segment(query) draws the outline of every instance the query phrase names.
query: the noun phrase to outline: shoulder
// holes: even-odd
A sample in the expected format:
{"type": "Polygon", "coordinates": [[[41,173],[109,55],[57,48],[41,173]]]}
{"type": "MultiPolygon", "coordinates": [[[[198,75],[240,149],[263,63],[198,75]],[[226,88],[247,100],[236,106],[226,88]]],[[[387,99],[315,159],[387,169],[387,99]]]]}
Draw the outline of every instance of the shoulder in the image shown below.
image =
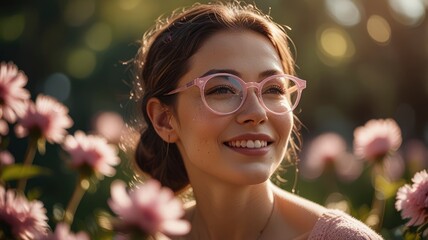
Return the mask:
{"type": "Polygon", "coordinates": [[[335,210],[329,209],[322,214],[316,223],[308,238],[309,240],[326,239],[337,239],[360,240],[382,240],[383,238],[363,223],[349,215],[339,210],[335,210]]]}
{"type": "Polygon", "coordinates": [[[274,186],[273,188],[275,196],[278,201],[278,206],[281,214],[296,231],[301,238],[297,239],[321,240],[325,239],[370,240],[379,240],[384,239],[366,225],[353,217],[339,210],[328,209],[314,202],[274,186]]]}
{"type": "Polygon", "coordinates": [[[273,186],[273,191],[275,196],[275,200],[278,212],[283,220],[283,224],[288,225],[289,229],[294,229],[297,236],[304,235],[312,230],[318,220],[323,214],[327,209],[324,207],[314,202],[304,198],[292,193],[286,191],[274,185],[273,186]]]}

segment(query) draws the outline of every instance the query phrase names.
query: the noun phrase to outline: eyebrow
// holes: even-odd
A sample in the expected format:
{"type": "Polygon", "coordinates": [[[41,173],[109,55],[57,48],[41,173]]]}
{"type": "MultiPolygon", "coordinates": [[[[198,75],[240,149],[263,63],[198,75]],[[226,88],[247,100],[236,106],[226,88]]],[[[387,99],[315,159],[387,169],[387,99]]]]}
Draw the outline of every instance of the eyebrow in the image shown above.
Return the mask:
{"type": "MultiPolygon", "coordinates": [[[[237,71],[232,69],[212,69],[206,72],[201,76],[199,77],[204,77],[208,75],[219,73],[226,73],[238,76],[239,77],[243,76],[237,71]]],[[[275,69],[271,69],[262,72],[259,74],[259,78],[265,78],[274,75],[279,74],[283,74],[283,72],[275,69]]]]}

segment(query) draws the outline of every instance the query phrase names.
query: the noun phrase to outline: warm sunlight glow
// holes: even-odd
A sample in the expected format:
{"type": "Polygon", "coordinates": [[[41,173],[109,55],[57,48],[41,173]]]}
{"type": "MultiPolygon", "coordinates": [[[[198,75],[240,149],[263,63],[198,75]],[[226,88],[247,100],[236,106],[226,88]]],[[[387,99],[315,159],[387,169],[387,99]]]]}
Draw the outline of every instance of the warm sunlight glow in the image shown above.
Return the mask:
{"type": "Polygon", "coordinates": [[[341,57],[345,56],[348,47],[347,42],[345,38],[342,33],[336,29],[330,28],[332,29],[327,29],[322,33],[321,38],[321,45],[323,50],[328,54],[333,57],[341,57]]]}
{"type": "Polygon", "coordinates": [[[426,10],[424,5],[423,0],[389,0],[389,4],[392,10],[392,13],[395,19],[401,23],[407,25],[415,26],[421,23],[425,16],[425,12],[426,10]]]}
{"type": "Polygon", "coordinates": [[[372,39],[378,43],[383,44],[387,44],[389,41],[391,37],[391,28],[388,22],[382,17],[378,15],[372,15],[368,20],[367,25],[367,29],[368,33],[372,39]]]}
{"type": "Polygon", "coordinates": [[[334,66],[349,59],[353,57],[355,53],[355,47],[353,42],[351,38],[346,31],[340,28],[334,27],[328,27],[326,28],[319,28],[317,35],[317,42],[319,53],[319,57],[326,65],[334,66]]]}
{"type": "Polygon", "coordinates": [[[326,5],[328,12],[333,18],[335,21],[342,25],[347,26],[353,26],[359,23],[361,19],[361,16],[360,11],[357,6],[353,1],[349,0],[326,0],[326,5]]]}

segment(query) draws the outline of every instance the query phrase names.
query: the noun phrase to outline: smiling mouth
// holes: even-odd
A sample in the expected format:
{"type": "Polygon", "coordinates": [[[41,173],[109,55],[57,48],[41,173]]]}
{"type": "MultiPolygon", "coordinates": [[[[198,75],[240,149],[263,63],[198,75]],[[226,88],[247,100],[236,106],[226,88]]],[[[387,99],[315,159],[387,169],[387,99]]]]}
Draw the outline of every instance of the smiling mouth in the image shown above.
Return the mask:
{"type": "Polygon", "coordinates": [[[237,148],[249,148],[253,149],[256,148],[260,148],[267,147],[269,143],[267,142],[269,141],[261,140],[238,140],[234,141],[230,141],[225,143],[227,146],[237,148]]]}

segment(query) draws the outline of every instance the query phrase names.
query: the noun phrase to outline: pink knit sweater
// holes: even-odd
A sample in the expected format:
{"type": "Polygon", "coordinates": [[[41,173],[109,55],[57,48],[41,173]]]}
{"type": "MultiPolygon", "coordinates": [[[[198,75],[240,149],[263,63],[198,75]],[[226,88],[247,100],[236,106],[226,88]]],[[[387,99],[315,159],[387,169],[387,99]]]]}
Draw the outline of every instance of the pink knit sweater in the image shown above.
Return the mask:
{"type": "Polygon", "coordinates": [[[349,215],[338,210],[328,210],[319,218],[312,231],[309,236],[308,240],[343,240],[341,239],[350,240],[382,240],[383,238],[367,226],[361,222],[349,215]]]}

